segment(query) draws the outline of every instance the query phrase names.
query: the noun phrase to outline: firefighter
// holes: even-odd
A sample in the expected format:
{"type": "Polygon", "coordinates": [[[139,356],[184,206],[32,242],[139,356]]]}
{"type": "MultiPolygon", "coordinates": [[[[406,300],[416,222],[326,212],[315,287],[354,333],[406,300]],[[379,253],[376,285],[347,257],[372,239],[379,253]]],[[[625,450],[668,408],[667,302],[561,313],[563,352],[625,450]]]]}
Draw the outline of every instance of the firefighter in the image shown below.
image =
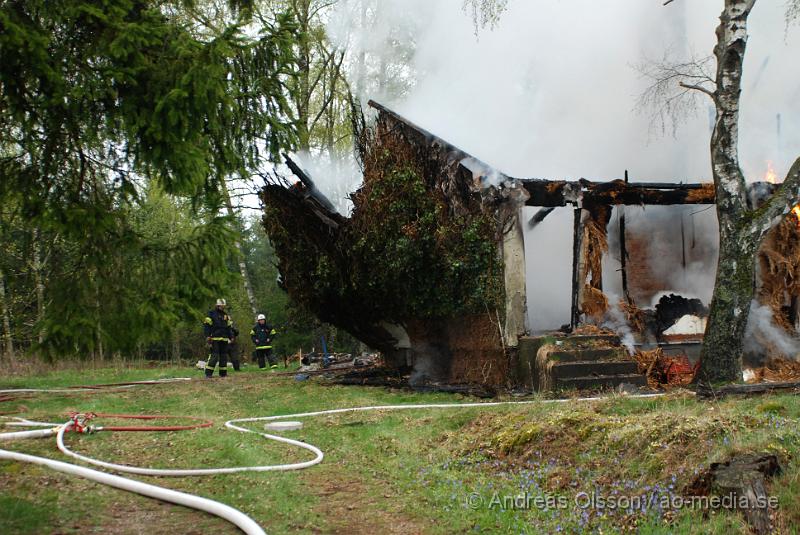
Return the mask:
{"type": "Polygon", "coordinates": [[[275,329],[271,325],[266,322],[266,318],[264,314],[257,315],[257,321],[250,332],[251,338],[255,346],[255,355],[260,369],[266,368],[266,360],[268,360],[270,365],[270,369],[274,370],[278,367],[275,358],[272,353],[272,339],[277,334],[275,329]]]}
{"type": "Polygon", "coordinates": [[[219,361],[219,377],[227,377],[227,363],[229,344],[232,334],[231,330],[232,326],[232,322],[229,315],[225,312],[226,303],[225,299],[219,298],[216,302],[215,308],[209,311],[204,321],[204,332],[208,343],[210,347],[210,357],[206,365],[205,371],[205,375],[208,379],[212,377],[215,366],[219,361]]]}
{"type": "Polygon", "coordinates": [[[229,332],[228,357],[228,361],[232,363],[235,371],[240,371],[240,351],[238,342],[239,330],[234,326],[232,320],[231,322],[229,332]]]}

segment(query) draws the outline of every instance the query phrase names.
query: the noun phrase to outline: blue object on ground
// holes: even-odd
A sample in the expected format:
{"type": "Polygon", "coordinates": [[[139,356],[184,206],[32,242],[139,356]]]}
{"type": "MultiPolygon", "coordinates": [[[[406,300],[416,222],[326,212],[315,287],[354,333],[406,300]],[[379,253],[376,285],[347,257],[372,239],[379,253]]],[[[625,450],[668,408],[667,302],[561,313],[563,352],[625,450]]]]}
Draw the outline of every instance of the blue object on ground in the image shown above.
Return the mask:
{"type": "Polygon", "coordinates": [[[323,357],[322,364],[323,368],[327,368],[330,364],[330,360],[328,354],[328,352],[324,336],[322,336],[321,339],[322,346],[323,352],[323,357]]]}
{"type": "Polygon", "coordinates": [[[309,374],[305,374],[299,373],[295,375],[295,380],[298,381],[302,381],[307,380],[310,376],[309,374]]]}

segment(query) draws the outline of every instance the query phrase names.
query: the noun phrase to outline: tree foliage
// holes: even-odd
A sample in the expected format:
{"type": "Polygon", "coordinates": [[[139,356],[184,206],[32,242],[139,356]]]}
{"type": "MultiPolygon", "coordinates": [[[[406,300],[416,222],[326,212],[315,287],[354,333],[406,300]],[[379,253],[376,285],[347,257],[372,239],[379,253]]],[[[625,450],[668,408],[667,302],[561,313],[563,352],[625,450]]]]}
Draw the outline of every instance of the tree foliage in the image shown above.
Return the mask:
{"type": "Polygon", "coordinates": [[[501,16],[507,9],[508,0],[463,0],[462,8],[464,12],[470,15],[473,21],[475,35],[478,35],[479,30],[489,26],[491,30],[498,24],[501,16]]]}
{"type": "Polygon", "coordinates": [[[455,211],[449,198],[436,186],[442,168],[430,163],[396,135],[382,130],[383,135],[372,135],[364,153],[364,184],[353,196],[354,210],[332,236],[308,219],[302,207],[292,205],[289,196],[278,185],[264,192],[265,210],[264,225],[280,256],[280,271],[285,275],[291,296],[308,310],[330,321],[353,328],[382,321],[401,322],[413,319],[437,319],[461,314],[482,313],[497,307],[502,293],[502,265],[497,256],[496,222],[493,215],[478,208],[455,211]]]}
{"type": "MultiPolygon", "coordinates": [[[[18,305],[17,314],[26,320],[23,330],[44,331],[46,348],[58,354],[129,350],[169,335],[175,326],[196,316],[230,281],[227,266],[233,247],[232,220],[218,216],[221,204],[220,181],[229,176],[244,175],[295,142],[295,130],[286,120],[285,82],[294,70],[291,48],[295,27],[280,13],[256,35],[241,32],[246,19],[201,33],[192,31],[185,15],[195,2],[107,0],[5,1],[0,2],[0,196],[3,218],[13,238],[6,247],[19,253],[2,259],[11,296],[32,310],[37,299],[30,291],[32,274],[28,267],[34,235],[49,249],[44,312],[31,321],[18,305]]],[[[248,7],[249,2],[231,2],[234,8],[248,7]]]]}

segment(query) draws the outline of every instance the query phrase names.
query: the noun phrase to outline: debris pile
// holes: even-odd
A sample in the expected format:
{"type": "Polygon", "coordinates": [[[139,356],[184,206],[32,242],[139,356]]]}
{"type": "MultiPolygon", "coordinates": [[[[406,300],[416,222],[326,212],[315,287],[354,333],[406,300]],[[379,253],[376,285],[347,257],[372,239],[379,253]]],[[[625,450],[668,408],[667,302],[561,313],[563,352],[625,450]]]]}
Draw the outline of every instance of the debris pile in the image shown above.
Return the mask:
{"type": "Polygon", "coordinates": [[[658,347],[652,350],[639,350],[635,352],[634,359],[638,362],[639,368],[639,372],[646,376],[648,384],[651,388],[656,389],[660,387],[660,383],[657,377],[653,372],[658,358],[663,354],[662,349],[658,347]]]}
{"type": "Polygon", "coordinates": [[[639,371],[647,377],[648,385],[652,388],[657,388],[681,386],[691,383],[700,363],[692,365],[688,358],[685,354],[667,355],[660,346],[652,350],[637,351],[634,357],[639,365],[639,371]]]}
{"type": "Polygon", "coordinates": [[[618,307],[622,312],[629,327],[636,332],[643,332],[645,328],[646,317],[645,312],[638,307],[633,301],[619,300],[618,307]]]}
{"type": "Polygon", "coordinates": [[[758,254],[761,280],[761,285],[758,292],[759,301],[771,307],[776,324],[793,333],[795,328],[792,316],[798,316],[798,297],[800,297],[800,228],[797,218],[793,212],[788,215],[768,233],[763,242],[758,254]]]}
{"type": "Polygon", "coordinates": [[[800,362],[790,359],[774,357],[770,359],[761,367],[748,369],[750,370],[749,379],[745,381],[749,383],[772,382],[800,381],[800,362]]]}
{"type": "Polygon", "coordinates": [[[378,354],[363,354],[357,357],[353,357],[351,353],[305,353],[301,360],[301,365],[296,372],[303,373],[325,372],[338,373],[346,372],[354,369],[371,368],[381,365],[381,360],[378,354]]]}

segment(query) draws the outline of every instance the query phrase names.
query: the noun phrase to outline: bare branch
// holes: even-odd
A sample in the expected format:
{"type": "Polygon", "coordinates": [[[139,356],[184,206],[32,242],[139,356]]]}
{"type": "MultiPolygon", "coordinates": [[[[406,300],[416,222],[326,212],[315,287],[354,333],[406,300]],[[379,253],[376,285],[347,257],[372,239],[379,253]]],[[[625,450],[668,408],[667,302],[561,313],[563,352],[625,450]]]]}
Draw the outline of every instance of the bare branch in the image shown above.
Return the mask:
{"type": "Polygon", "coordinates": [[[671,59],[668,50],[660,60],[646,60],[633,67],[640,73],[641,77],[649,80],[650,84],[637,99],[636,108],[641,112],[648,110],[651,114],[650,128],[661,130],[662,136],[668,124],[672,126],[673,136],[681,122],[696,114],[700,104],[700,97],[704,94],[715,100],[716,82],[708,70],[713,62],[713,56],[695,57],[687,61],[676,61],[671,59]]]}
{"type": "MultiPolygon", "coordinates": [[[[341,75],[341,67],[345,57],[345,51],[341,51],[339,60],[332,66],[331,81],[332,86],[328,94],[323,97],[323,101],[320,110],[311,122],[311,130],[315,127],[321,117],[329,108],[336,94],[336,87],[341,75]]],[[[330,53],[331,59],[335,61],[336,50],[330,53]]]]}
{"type": "Polygon", "coordinates": [[[699,85],[688,84],[680,81],[679,85],[684,88],[699,91],[706,94],[711,98],[714,99],[715,97],[714,93],[710,90],[706,88],[699,85]]]}

